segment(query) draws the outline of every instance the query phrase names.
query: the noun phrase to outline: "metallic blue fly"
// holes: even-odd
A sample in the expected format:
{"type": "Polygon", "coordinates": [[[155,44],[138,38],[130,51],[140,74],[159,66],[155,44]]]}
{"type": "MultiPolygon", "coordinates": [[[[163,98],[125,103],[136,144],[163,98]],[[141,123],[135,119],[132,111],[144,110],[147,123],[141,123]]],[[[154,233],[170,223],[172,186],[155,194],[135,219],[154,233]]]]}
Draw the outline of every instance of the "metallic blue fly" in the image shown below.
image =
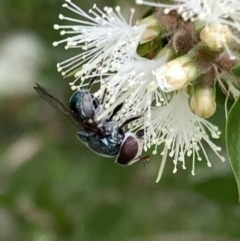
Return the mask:
{"type": "Polygon", "coordinates": [[[99,155],[107,157],[116,157],[116,162],[121,165],[130,165],[140,159],[146,161],[149,157],[148,155],[142,156],[144,130],[139,130],[136,134],[124,131],[124,126],[141,117],[141,116],[132,117],[128,119],[121,125],[117,122],[113,120],[113,118],[121,108],[123,104],[118,105],[109,116],[107,116],[98,121],[97,117],[103,110],[103,106],[101,102],[91,94],[89,90],[80,90],[74,93],[70,99],[69,108],[68,108],[57,98],[52,95],[44,88],[41,85],[37,84],[34,88],[42,98],[46,101],[55,109],[65,116],[72,124],[76,126],[78,130],[77,135],[78,139],[92,151],[99,155]]]}

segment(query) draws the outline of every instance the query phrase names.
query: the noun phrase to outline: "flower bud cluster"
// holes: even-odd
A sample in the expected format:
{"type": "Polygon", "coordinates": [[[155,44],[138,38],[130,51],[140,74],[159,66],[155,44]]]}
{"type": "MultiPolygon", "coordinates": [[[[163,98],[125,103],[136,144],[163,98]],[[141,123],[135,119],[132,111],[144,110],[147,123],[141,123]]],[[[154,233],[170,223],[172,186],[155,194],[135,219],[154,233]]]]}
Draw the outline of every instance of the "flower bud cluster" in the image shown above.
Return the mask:
{"type": "Polygon", "coordinates": [[[166,64],[158,68],[154,71],[155,77],[162,91],[167,92],[172,92],[186,89],[189,94],[189,103],[191,111],[196,115],[202,118],[208,118],[214,114],[216,110],[216,84],[222,89],[224,85],[232,91],[232,82],[226,79],[233,79],[233,69],[239,61],[236,54],[240,47],[240,39],[238,34],[240,27],[240,20],[238,16],[240,9],[240,5],[233,1],[227,1],[214,4],[213,1],[193,1],[188,0],[178,1],[161,1],[158,3],[140,0],[135,2],[141,5],[143,4],[155,7],[153,14],[158,19],[161,30],[162,28],[160,42],[167,38],[167,43],[165,42],[164,48],[167,46],[175,52],[175,58],[168,60],[166,64]],[[169,17],[163,17],[163,13],[169,17]],[[169,32],[164,32],[167,28],[169,32]],[[225,79],[220,78],[225,75],[225,79]]]}

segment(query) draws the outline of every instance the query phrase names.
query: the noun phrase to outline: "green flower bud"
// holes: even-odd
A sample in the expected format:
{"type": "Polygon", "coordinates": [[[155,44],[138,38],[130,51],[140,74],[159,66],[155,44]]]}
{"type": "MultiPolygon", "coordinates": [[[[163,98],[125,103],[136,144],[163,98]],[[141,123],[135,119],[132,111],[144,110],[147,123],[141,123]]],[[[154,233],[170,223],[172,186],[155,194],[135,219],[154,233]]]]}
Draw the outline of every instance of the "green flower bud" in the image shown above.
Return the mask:
{"type": "Polygon", "coordinates": [[[146,24],[147,26],[147,27],[140,40],[140,44],[143,44],[151,41],[157,37],[161,32],[161,29],[159,25],[158,21],[155,16],[151,15],[143,19],[138,21],[137,24],[138,25],[146,24]]]}
{"type": "Polygon", "coordinates": [[[164,56],[166,62],[173,60],[174,57],[175,59],[176,55],[176,54],[173,49],[169,48],[171,47],[165,46],[167,47],[162,48],[158,53],[155,58],[156,59],[162,58],[164,56]]]}
{"type": "Polygon", "coordinates": [[[194,21],[193,25],[196,32],[199,33],[200,33],[202,29],[206,26],[206,23],[202,21],[198,20],[197,20],[195,21],[194,21]]]}
{"type": "Polygon", "coordinates": [[[216,91],[214,87],[205,87],[201,88],[198,88],[194,89],[193,94],[191,95],[189,103],[191,111],[196,115],[202,118],[208,118],[212,116],[215,113],[216,109],[216,103],[215,99],[216,95],[216,91]]]}

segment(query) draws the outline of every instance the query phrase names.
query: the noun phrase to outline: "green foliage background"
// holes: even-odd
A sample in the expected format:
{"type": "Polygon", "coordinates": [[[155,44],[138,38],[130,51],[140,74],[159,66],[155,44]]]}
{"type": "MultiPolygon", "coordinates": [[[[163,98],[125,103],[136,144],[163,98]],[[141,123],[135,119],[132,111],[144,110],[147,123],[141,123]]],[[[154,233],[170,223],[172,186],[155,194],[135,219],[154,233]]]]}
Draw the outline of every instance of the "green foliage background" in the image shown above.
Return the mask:
{"type": "MultiPolygon", "coordinates": [[[[36,94],[32,88],[35,82],[40,83],[67,102],[71,94],[67,79],[62,79],[55,66],[57,62],[71,56],[71,51],[64,51],[63,46],[52,48],[52,42],[61,38],[58,32],[53,30],[53,23],[59,23],[58,14],[66,11],[60,7],[64,1],[56,0],[44,0],[40,1],[24,0],[0,0],[0,46],[4,46],[4,41],[15,34],[27,33],[38,38],[43,47],[44,63],[38,65],[38,77],[26,86],[26,93],[18,91],[18,82],[12,83],[10,79],[6,78],[0,80],[10,86],[13,91],[7,94],[0,90],[0,241],[108,241],[148,241],[229,240],[240,240],[240,207],[238,203],[236,184],[228,162],[222,163],[209,151],[212,168],[208,168],[205,161],[197,163],[196,176],[191,176],[191,160],[189,160],[189,168],[185,171],[180,168],[177,174],[172,174],[172,161],[167,162],[163,177],[159,184],[155,184],[155,180],[161,160],[161,156],[151,156],[151,160],[145,166],[140,162],[128,168],[124,168],[114,164],[114,160],[99,157],[88,150],[75,138],[76,130],[62,118],[36,94]]],[[[224,130],[224,114],[220,111],[213,119],[224,130]]],[[[86,10],[92,6],[92,0],[84,2],[76,0],[77,4],[86,10]]],[[[109,0],[102,0],[97,3],[101,6],[108,5],[115,6],[116,2],[109,0]]],[[[134,1],[125,1],[121,1],[125,7],[134,6],[134,1]]],[[[218,143],[224,151],[223,137],[218,143]]],[[[13,66],[7,71],[14,73],[17,66],[13,66]]],[[[0,47],[0,60],[5,48],[0,47]]]]}

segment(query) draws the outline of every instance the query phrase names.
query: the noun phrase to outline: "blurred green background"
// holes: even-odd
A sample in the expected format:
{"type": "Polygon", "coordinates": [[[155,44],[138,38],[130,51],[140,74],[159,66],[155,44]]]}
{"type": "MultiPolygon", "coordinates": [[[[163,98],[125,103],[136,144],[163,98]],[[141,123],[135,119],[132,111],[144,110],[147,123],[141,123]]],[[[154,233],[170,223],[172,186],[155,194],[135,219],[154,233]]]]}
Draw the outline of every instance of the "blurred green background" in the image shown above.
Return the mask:
{"type": "MultiPolygon", "coordinates": [[[[56,70],[56,63],[71,56],[74,52],[64,50],[63,46],[52,48],[52,42],[61,39],[58,32],[53,29],[53,24],[59,23],[58,13],[72,14],[61,8],[63,0],[0,0],[0,158],[0,241],[144,241],[172,241],[205,240],[209,241],[240,240],[240,207],[237,201],[236,185],[228,162],[223,163],[210,152],[208,153],[214,167],[208,168],[205,161],[197,163],[196,176],[191,176],[191,160],[189,160],[189,167],[186,171],[180,170],[173,176],[172,171],[173,166],[171,161],[167,162],[162,180],[159,184],[155,184],[155,180],[161,160],[160,156],[151,156],[151,161],[144,166],[141,162],[127,168],[116,165],[113,160],[97,156],[76,140],[76,130],[38,96],[33,89],[35,81],[45,86],[67,103],[71,93],[68,83],[56,70]]],[[[126,1],[98,0],[98,6],[121,4],[123,10],[134,7],[134,1],[126,1]]],[[[93,5],[92,0],[86,1],[74,0],[78,5],[87,10],[93,5]]],[[[224,113],[220,111],[215,117],[220,127],[224,126],[224,113]]],[[[140,8],[137,12],[141,15],[147,8],[140,8]]],[[[224,149],[223,138],[218,142],[224,149]]]]}

